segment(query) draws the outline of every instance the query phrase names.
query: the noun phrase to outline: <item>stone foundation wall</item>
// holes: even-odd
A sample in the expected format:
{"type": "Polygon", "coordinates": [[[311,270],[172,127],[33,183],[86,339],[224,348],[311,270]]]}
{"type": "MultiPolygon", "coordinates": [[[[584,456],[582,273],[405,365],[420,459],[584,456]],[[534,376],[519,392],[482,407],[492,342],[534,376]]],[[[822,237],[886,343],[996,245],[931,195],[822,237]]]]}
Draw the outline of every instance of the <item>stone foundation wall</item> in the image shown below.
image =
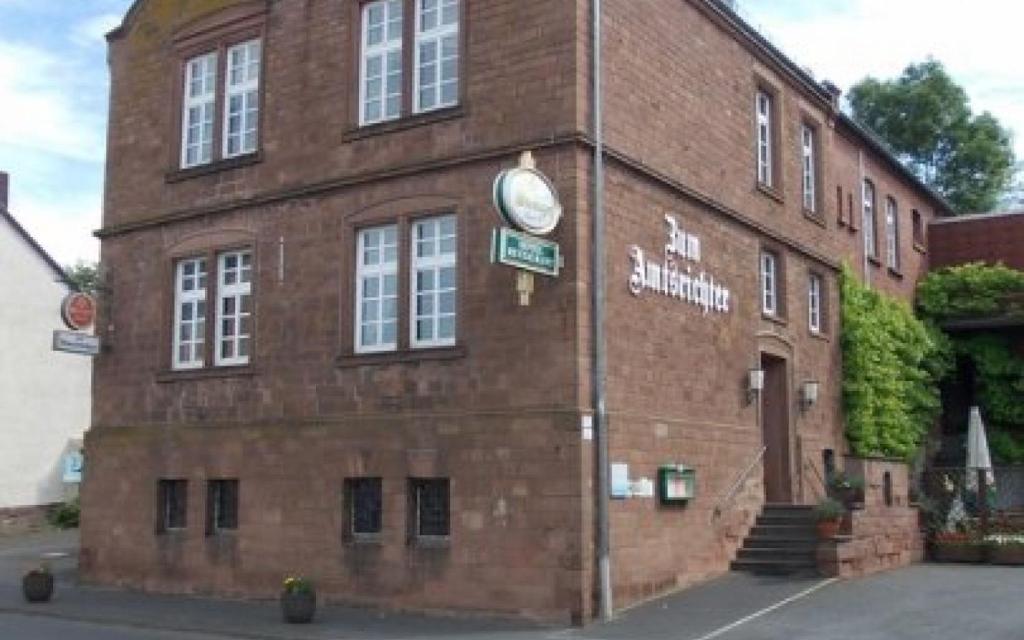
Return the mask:
{"type": "Polygon", "coordinates": [[[865,496],[863,509],[853,509],[844,525],[844,534],[832,541],[824,542],[819,546],[818,555],[819,568],[824,575],[847,578],[864,576],[881,571],[902,567],[922,560],[924,556],[924,537],[920,527],[918,509],[909,503],[909,469],[905,463],[890,460],[847,458],[845,471],[851,476],[862,476],[865,480],[865,496]],[[888,473],[890,490],[886,491],[888,473]]]}
{"type": "Polygon", "coordinates": [[[53,505],[40,505],[35,506],[0,509],[0,536],[21,534],[38,530],[44,528],[47,524],[46,516],[53,505]]]}

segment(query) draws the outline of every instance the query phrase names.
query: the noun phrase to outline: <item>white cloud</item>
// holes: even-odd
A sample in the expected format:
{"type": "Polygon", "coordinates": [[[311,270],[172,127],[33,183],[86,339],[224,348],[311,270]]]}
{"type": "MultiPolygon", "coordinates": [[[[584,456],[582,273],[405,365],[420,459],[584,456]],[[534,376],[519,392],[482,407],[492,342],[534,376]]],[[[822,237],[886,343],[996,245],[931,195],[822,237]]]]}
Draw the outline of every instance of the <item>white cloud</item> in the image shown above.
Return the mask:
{"type": "Polygon", "coordinates": [[[85,75],[65,58],[60,58],[40,48],[26,45],[0,42],[0,122],[0,144],[50,153],[55,156],[95,162],[103,161],[105,138],[102,117],[76,103],[76,90],[96,74],[85,75]]]}
{"type": "Polygon", "coordinates": [[[930,55],[942,62],[955,80],[967,89],[975,112],[990,111],[1005,125],[1016,131],[1017,155],[1024,159],[1024,73],[1013,50],[1020,37],[1020,24],[1024,11],[1021,5],[1000,0],[973,0],[968,6],[957,0],[852,0],[815,6],[801,2],[779,2],[775,0],[741,0],[744,14],[774,42],[801,65],[809,65],[819,79],[829,79],[845,89],[867,75],[883,78],[896,77],[908,63],[921,61],[930,55]]]}
{"type": "Polygon", "coordinates": [[[95,16],[78,23],[73,27],[72,34],[72,40],[81,46],[93,46],[99,43],[105,42],[105,35],[121,24],[121,16],[113,13],[109,13],[95,16]]]}
{"type": "Polygon", "coordinates": [[[80,194],[65,198],[57,192],[47,195],[36,193],[19,194],[16,185],[12,185],[15,191],[12,195],[12,212],[21,224],[58,263],[63,265],[72,264],[79,260],[98,260],[99,244],[92,234],[100,225],[100,197],[96,194],[80,194]]]}

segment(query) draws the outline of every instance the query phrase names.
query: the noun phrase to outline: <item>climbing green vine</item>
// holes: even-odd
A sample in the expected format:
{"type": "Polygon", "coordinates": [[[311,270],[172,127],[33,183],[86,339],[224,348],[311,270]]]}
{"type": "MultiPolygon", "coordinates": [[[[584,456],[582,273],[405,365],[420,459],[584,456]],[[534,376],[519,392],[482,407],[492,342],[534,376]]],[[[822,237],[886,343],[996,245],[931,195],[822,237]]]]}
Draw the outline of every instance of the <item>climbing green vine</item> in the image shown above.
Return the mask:
{"type": "Polygon", "coordinates": [[[964,265],[944,268],[931,273],[919,284],[917,292],[917,307],[923,317],[931,322],[940,323],[951,320],[1006,315],[1013,316],[1024,315],[1024,272],[999,265],[987,265],[983,263],[971,263],[964,265]]]}
{"type": "Polygon", "coordinates": [[[913,456],[941,408],[937,383],[950,367],[948,343],[940,332],[916,318],[909,306],[863,286],[847,267],[841,276],[842,326],[841,341],[844,365],[843,397],[847,424],[847,437],[855,454],[862,456],[881,456],[908,459],[913,456]]]}
{"type": "MultiPolygon", "coordinates": [[[[951,334],[949,340],[956,357],[971,364],[975,372],[976,398],[988,423],[992,452],[999,462],[1024,464],[1024,354],[1015,350],[1013,342],[1006,332],[990,331],[951,334]]],[[[972,264],[938,270],[928,275],[918,287],[917,305],[920,315],[928,324],[943,324],[960,320],[1024,317],[1024,272],[1000,265],[972,264]]]]}

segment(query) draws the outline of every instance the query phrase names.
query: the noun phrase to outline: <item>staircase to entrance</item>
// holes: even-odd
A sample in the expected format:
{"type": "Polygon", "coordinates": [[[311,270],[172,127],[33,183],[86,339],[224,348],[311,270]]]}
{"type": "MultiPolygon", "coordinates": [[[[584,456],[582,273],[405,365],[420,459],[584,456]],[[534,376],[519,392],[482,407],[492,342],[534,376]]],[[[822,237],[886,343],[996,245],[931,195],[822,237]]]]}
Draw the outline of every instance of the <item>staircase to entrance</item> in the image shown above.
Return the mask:
{"type": "Polygon", "coordinates": [[[816,555],[818,542],[815,517],[812,506],[784,504],[766,504],[731,565],[732,570],[774,575],[818,575],[816,555]]]}

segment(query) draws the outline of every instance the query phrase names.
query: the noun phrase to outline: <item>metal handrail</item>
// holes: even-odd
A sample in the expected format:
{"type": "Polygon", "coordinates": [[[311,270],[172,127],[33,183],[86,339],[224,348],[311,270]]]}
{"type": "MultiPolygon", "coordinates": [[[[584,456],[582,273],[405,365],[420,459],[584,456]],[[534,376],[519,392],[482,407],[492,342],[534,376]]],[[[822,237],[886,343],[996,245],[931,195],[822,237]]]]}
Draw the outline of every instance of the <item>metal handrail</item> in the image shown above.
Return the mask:
{"type": "Polygon", "coordinates": [[[767,446],[762,446],[758,452],[744,470],[739,474],[729,490],[723,498],[719,500],[714,509],[712,515],[712,519],[720,517],[725,506],[733,501],[741,486],[745,483],[746,479],[763,457],[767,450],[767,446]]]}
{"type": "Polygon", "coordinates": [[[804,458],[804,467],[809,468],[813,471],[819,482],[821,487],[821,492],[815,491],[818,495],[817,497],[820,499],[828,496],[828,484],[825,480],[821,472],[814,461],[808,458],[804,458]]]}

